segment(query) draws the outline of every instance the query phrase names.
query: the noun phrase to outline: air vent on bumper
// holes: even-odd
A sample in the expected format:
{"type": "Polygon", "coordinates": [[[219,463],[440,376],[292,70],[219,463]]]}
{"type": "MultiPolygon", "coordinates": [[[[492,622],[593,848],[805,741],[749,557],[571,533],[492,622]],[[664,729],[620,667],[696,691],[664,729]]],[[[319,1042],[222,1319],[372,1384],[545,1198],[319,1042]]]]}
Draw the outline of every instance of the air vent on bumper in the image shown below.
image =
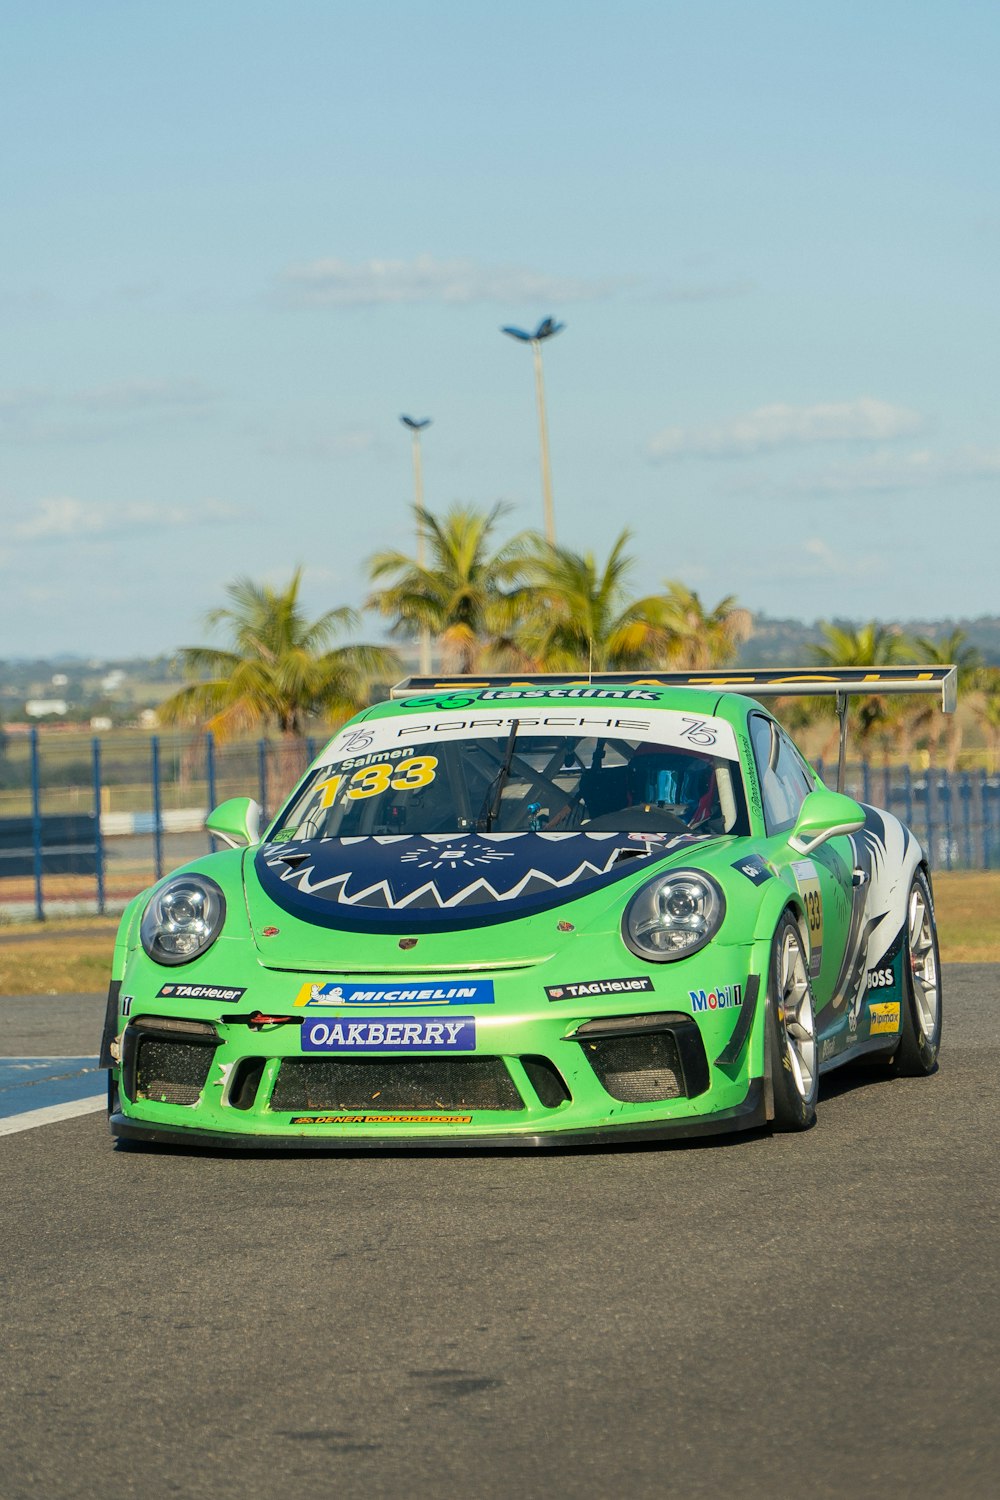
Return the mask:
{"type": "Polygon", "coordinates": [[[696,1097],[709,1087],[708,1063],[699,1029],[690,1016],[670,1012],[609,1018],[587,1022],[575,1029],[566,1040],[576,1040],[604,1090],[615,1099],[629,1103],[653,1103],[680,1097],[696,1097]]]}

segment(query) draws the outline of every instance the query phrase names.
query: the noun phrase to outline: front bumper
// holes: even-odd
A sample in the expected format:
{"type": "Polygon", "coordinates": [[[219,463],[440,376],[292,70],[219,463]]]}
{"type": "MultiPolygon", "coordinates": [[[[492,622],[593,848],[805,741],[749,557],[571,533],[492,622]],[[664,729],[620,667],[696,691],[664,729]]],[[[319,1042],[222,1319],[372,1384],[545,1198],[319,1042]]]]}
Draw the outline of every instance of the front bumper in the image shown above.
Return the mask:
{"type": "Polygon", "coordinates": [[[350,1133],[316,1135],[232,1132],[187,1126],[180,1128],[138,1120],[115,1111],[109,1119],[112,1134],[119,1139],[157,1145],[222,1150],[261,1151],[388,1152],[404,1149],[410,1151],[549,1149],[633,1144],[657,1140],[701,1138],[750,1130],[766,1125],[767,1118],[763,1080],[751,1080],[743,1103],[707,1115],[645,1124],[611,1124],[546,1131],[517,1131],[467,1135],[458,1132],[438,1135],[423,1133],[417,1139],[411,1136],[350,1133]]]}
{"type": "Polygon", "coordinates": [[[700,1136],[752,1128],[765,1123],[758,978],[747,974],[748,951],[741,948],[717,965],[717,1009],[673,966],[616,993],[568,999],[561,987],[540,1003],[537,979],[497,975],[495,1003],[413,1007],[394,1000],[391,1008],[288,1003],[300,986],[282,974],[255,983],[254,999],[271,1002],[263,1012],[237,989],[228,1003],[217,998],[161,996],[139,969],[111,987],[102,1061],[111,1064],[111,1133],[122,1139],[230,1149],[316,1150],[537,1148],[700,1136]],[[308,1041],[335,1030],[363,1041],[362,1049],[316,1050],[308,1041]],[[451,1051],[423,1042],[431,1032],[458,1041],[451,1051]]]}

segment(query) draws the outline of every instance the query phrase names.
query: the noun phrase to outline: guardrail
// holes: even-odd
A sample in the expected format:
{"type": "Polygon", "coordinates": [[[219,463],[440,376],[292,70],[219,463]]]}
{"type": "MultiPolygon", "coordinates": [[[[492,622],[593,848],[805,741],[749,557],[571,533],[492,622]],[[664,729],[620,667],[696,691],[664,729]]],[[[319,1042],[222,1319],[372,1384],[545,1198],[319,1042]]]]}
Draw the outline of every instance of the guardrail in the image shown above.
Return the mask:
{"type": "MultiPolygon", "coordinates": [[[[0,916],[44,918],[47,911],[103,911],[118,908],[169,870],[218,846],[203,829],[208,811],[229,796],[251,795],[272,812],[317,752],[319,741],[288,743],[263,740],[218,746],[211,735],[160,735],[132,743],[127,757],[119,741],[62,736],[47,741],[35,730],[20,748],[22,788],[0,791],[0,916]]],[[[845,791],[859,800],[889,809],[911,828],[926,849],[934,870],[987,870],[1000,868],[1000,776],[982,770],[960,771],[856,763],[847,765],[845,791]]],[[[818,763],[816,768],[832,783],[837,766],[818,763]]]]}

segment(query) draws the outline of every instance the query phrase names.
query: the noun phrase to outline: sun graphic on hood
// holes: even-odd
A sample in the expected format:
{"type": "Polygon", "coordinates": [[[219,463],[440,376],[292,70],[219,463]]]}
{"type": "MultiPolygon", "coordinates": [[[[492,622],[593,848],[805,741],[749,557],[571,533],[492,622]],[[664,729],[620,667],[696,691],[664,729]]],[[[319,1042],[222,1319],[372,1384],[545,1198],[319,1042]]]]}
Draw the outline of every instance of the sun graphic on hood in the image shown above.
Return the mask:
{"type": "Polygon", "coordinates": [[[473,868],[478,865],[487,865],[514,857],[512,851],[498,849],[493,845],[477,839],[468,840],[449,840],[441,844],[428,842],[400,856],[400,863],[414,863],[418,869],[438,870],[443,869],[473,868]]]}

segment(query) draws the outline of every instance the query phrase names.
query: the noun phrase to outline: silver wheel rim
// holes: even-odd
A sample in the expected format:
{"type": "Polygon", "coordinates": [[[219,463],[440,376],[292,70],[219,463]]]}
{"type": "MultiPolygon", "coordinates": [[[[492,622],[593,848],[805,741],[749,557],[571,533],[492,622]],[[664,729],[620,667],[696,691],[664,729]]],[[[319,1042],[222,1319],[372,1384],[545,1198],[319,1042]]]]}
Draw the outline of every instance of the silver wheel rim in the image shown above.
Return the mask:
{"type": "Polygon", "coordinates": [[[796,931],[787,928],[782,938],[778,962],[778,1018],[785,1041],[791,1074],[797,1092],[803,1100],[811,1099],[815,1088],[817,1059],[814,1009],[803,945],[796,931]]]}
{"type": "Polygon", "coordinates": [[[921,1041],[935,1038],[940,1014],[940,989],[933,926],[930,910],[919,885],[914,884],[910,894],[908,925],[908,943],[916,1016],[921,1041]]]}

